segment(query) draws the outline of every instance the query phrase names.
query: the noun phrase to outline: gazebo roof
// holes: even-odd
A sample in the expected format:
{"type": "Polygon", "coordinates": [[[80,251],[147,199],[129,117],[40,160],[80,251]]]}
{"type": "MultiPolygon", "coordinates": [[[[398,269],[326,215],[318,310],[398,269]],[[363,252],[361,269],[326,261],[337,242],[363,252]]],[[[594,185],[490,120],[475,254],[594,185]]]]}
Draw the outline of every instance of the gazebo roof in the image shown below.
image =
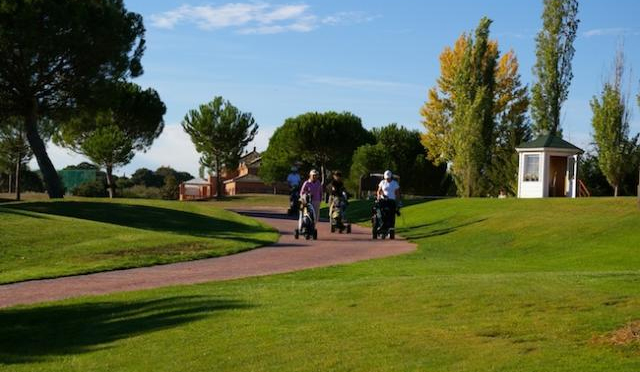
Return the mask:
{"type": "Polygon", "coordinates": [[[549,134],[547,135],[543,135],[529,142],[523,143],[516,147],[517,150],[538,149],[558,149],[575,151],[577,153],[583,153],[584,151],[578,147],[570,143],[555,135],[549,134]]]}

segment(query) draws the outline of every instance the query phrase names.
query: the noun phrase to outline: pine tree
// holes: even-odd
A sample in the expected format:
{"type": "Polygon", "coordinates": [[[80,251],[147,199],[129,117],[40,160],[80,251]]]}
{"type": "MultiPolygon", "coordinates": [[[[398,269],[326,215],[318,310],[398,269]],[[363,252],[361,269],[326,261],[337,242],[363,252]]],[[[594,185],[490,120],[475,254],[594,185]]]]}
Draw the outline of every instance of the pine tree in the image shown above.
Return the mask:
{"type": "Polygon", "coordinates": [[[231,169],[236,168],[242,153],[247,144],[253,140],[258,130],[258,125],[250,112],[243,112],[221,97],[215,97],[211,102],[202,105],[196,110],[190,110],[182,122],[183,128],[190,136],[197,150],[201,155],[200,164],[215,171],[217,182],[217,199],[221,198],[223,194],[221,172],[224,167],[231,169]]]}

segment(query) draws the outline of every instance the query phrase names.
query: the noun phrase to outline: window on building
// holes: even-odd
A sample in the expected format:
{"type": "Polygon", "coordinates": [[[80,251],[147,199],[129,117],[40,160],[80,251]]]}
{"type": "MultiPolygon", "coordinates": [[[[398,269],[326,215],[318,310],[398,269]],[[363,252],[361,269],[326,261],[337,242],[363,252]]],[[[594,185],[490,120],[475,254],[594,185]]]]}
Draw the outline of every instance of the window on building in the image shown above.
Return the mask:
{"type": "Polygon", "coordinates": [[[539,182],[539,161],[540,157],[536,154],[537,155],[524,155],[524,182],[539,182]]]}

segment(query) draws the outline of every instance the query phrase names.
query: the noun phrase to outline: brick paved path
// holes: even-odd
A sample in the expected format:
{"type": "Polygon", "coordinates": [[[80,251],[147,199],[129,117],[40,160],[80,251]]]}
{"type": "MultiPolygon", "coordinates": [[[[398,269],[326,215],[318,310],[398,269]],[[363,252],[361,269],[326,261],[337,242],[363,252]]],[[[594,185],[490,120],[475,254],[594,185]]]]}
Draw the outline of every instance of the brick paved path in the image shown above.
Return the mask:
{"type": "Polygon", "coordinates": [[[352,234],[330,234],[328,222],[321,222],[318,227],[319,236],[317,241],[295,240],[292,233],[297,221],[287,219],[282,213],[261,209],[240,211],[276,228],[281,234],[279,241],[273,245],[229,256],[141,268],[122,270],[52,279],[30,281],[0,286],[0,308],[21,304],[28,304],[80,296],[106,294],[115,292],[139,290],[167,286],[225,280],[290,272],[311,268],[329,266],[407,253],[415,251],[415,245],[400,239],[371,241],[370,230],[354,225],[352,234]]]}

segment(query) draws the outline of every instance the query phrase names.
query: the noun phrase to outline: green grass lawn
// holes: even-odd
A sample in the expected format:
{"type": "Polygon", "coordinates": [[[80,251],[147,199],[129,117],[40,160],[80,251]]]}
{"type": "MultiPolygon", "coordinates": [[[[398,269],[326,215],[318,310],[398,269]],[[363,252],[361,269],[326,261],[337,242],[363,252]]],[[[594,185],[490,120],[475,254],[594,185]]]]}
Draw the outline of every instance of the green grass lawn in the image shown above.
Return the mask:
{"type": "MultiPolygon", "coordinates": [[[[420,244],[415,254],[275,276],[127,293],[0,310],[0,371],[455,371],[640,371],[640,338],[620,346],[609,342],[612,332],[640,318],[640,214],[633,199],[595,199],[539,200],[458,199],[433,201],[406,207],[398,220],[400,232],[420,244]]],[[[353,219],[367,219],[367,203],[352,203],[353,219]]]]}
{"type": "Polygon", "coordinates": [[[134,200],[76,199],[61,201],[43,201],[2,204],[0,210],[0,283],[4,283],[32,279],[144,266],[225,255],[250,249],[276,241],[279,235],[270,228],[250,219],[221,209],[213,205],[204,203],[185,203],[166,201],[134,200]]]}

